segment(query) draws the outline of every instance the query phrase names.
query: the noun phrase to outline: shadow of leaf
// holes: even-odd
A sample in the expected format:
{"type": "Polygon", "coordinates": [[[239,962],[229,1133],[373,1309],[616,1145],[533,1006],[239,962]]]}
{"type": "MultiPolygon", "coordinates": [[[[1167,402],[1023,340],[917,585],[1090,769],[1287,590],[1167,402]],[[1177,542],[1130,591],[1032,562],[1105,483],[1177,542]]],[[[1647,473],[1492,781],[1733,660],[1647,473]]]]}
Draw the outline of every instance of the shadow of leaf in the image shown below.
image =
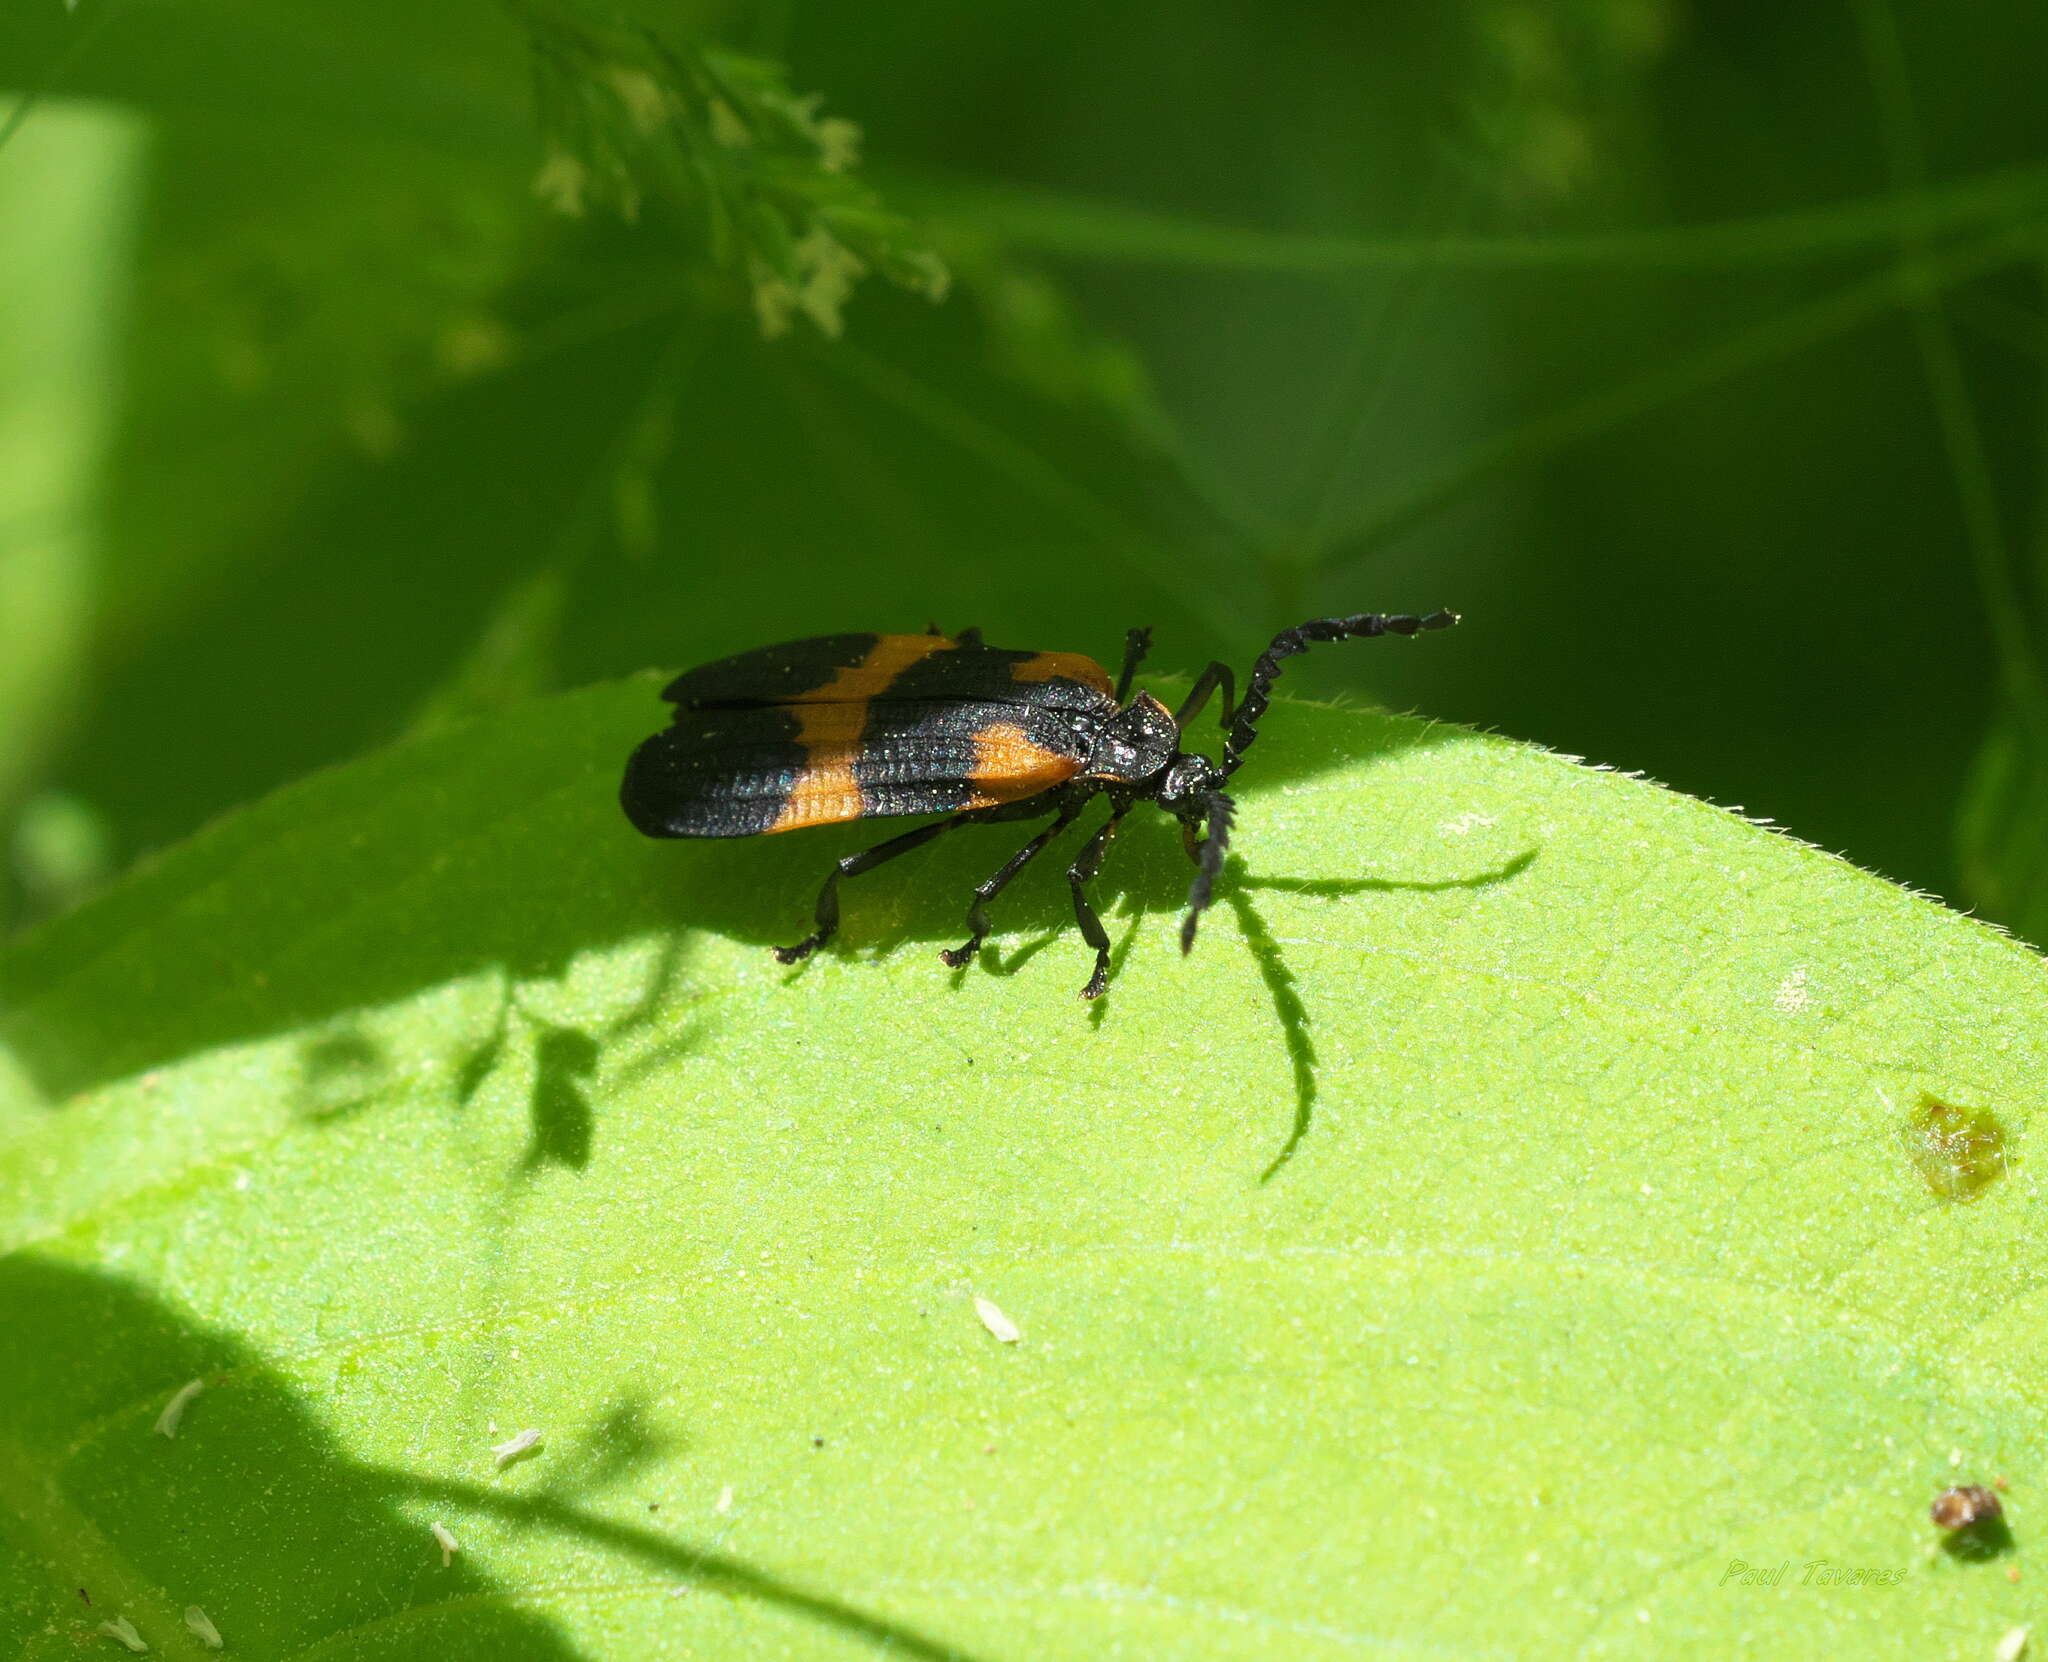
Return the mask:
{"type": "Polygon", "coordinates": [[[644,1401],[629,1399],[616,1404],[593,1426],[564,1448],[558,1445],[542,1491],[552,1498],[563,1499],[594,1494],[680,1450],[680,1440],[651,1424],[644,1401]]]}
{"type": "MultiPolygon", "coordinates": [[[[883,1653],[931,1662],[975,1662],[960,1648],[707,1548],[585,1511],[551,1490],[528,1494],[355,1462],[325,1432],[297,1390],[238,1338],[191,1324],[131,1282],[68,1264],[19,1253],[0,1261],[0,1330],[9,1334],[10,1362],[0,1373],[0,1502],[24,1577],[0,1605],[0,1648],[15,1656],[54,1631],[95,1655],[108,1646],[96,1623],[122,1615],[160,1652],[191,1649],[182,1611],[199,1604],[238,1655],[290,1657],[348,1636],[392,1662],[438,1662],[453,1654],[516,1657],[522,1662],[574,1662],[580,1653],[550,1617],[459,1553],[446,1566],[432,1534],[400,1509],[426,1500],[447,1512],[459,1537],[462,1515],[497,1517],[606,1549],[668,1576],[792,1613],[883,1653]],[[163,1404],[191,1380],[205,1381],[170,1440],[154,1429],[163,1404]]],[[[582,1485],[629,1473],[660,1452],[660,1440],[630,1402],[611,1412],[576,1450],[582,1485]]]]}
{"type": "Polygon", "coordinates": [[[238,1655],[287,1656],[341,1633],[404,1618],[412,1637],[380,1653],[423,1659],[440,1654],[456,1633],[496,1654],[566,1662],[577,1653],[548,1618],[499,1596],[509,1590],[460,1556],[444,1570],[432,1537],[396,1509],[391,1484],[344,1457],[294,1392],[239,1341],[188,1325],[147,1294],[121,1280],[22,1253],[0,1261],[0,1329],[9,1335],[10,1360],[0,1377],[0,1503],[42,1574],[0,1604],[0,1650],[16,1656],[45,1624],[76,1631],[97,1651],[111,1648],[94,1632],[99,1619],[125,1614],[157,1651],[189,1645],[181,1612],[198,1603],[238,1655]],[[176,1391],[195,1378],[206,1382],[169,1441],[154,1430],[157,1414],[176,1391]]]}

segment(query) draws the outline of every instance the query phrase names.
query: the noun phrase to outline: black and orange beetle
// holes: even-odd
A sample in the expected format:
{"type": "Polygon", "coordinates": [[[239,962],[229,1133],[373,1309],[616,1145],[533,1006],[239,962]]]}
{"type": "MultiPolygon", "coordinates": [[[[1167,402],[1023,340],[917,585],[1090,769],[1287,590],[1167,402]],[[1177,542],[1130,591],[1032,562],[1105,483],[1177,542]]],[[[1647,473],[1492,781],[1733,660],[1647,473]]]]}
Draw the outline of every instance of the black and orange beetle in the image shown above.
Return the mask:
{"type": "Polygon", "coordinates": [[[1241,704],[1230,668],[1212,661],[1176,712],[1130,684],[1150,645],[1150,630],[1131,630],[1115,686],[1100,665],[1084,655],[995,648],[973,628],[954,636],[843,634],[761,648],[685,672],[662,693],[676,708],[672,726],[641,743],[629,761],[620,795],[627,817],[653,837],[745,837],[859,819],[929,813],[949,815],[836,862],[817,900],[813,933],[775,954],[785,964],[807,958],[839,928],[838,885],[962,825],[1055,817],[975,890],[967,911],[968,941],[940,955],[953,968],[968,964],[991,929],[986,905],[1099,795],[1109,798],[1110,814],[1068,869],[1076,916],[1097,961],[1081,996],[1093,1000],[1106,990],[1109,940],[1085,893],[1125,815],[1139,802],[1152,802],[1181,821],[1185,846],[1197,868],[1180,937],[1189,951],[1227,850],[1234,805],[1223,787],[1244,759],[1284,661],[1314,643],[1447,628],[1458,615],[1440,610],[1427,616],[1368,614],[1309,621],[1276,636],[1252,667],[1241,704]],[[1220,686],[1224,742],[1221,763],[1180,748],[1184,733],[1220,686]]]}

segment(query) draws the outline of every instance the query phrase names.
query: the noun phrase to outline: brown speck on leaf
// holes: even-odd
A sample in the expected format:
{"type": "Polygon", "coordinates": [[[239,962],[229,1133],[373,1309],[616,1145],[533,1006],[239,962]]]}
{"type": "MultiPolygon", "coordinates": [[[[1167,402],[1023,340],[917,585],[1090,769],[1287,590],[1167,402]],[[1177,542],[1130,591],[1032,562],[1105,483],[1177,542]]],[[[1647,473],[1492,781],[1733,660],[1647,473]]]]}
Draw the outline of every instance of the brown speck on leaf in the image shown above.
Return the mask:
{"type": "Polygon", "coordinates": [[[1956,1531],[1999,1519],[2002,1515],[2002,1504],[1996,1494],[1980,1484],[1947,1488],[1937,1497],[1930,1508],[1930,1518],[1937,1527],[1946,1531],[1956,1531]]]}

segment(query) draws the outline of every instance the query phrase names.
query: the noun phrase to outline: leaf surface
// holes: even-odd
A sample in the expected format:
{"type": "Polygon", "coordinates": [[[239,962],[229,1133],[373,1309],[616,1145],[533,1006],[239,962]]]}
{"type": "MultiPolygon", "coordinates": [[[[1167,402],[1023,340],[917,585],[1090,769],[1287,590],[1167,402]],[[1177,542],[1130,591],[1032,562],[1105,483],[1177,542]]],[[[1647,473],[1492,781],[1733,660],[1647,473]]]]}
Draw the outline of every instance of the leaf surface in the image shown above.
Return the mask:
{"type": "Polygon", "coordinates": [[[975,969],[945,971],[967,892],[1026,832],[978,829],[848,885],[843,947],[789,972],[763,949],[801,933],[822,870],[876,827],[722,844],[641,841],[613,801],[624,753],[663,718],[649,678],[545,700],[315,776],[215,826],[0,959],[0,1317],[23,1364],[0,1379],[0,1638],[43,1658],[123,1614],[163,1656],[203,1654],[180,1613],[198,1604],[240,1655],[274,1657],[1213,1657],[1981,1654],[2021,1620],[2045,1368],[2031,1161],[2048,994],[2038,959],[1988,929],[1717,808],[1501,739],[1358,711],[1282,703],[1251,756],[1232,875],[1190,959],[1175,950],[1188,868],[1162,815],[1135,815],[1101,881],[1119,964],[1102,1005],[1073,998],[1088,969],[1055,870],[1033,869],[998,903],[1002,934],[975,969]],[[1937,1551],[1926,1507],[1942,1485],[2008,1476],[2010,1537],[1980,1561],[1937,1551]],[[168,1439],[157,1418],[191,1379],[205,1382],[168,1439]],[[1936,1180],[1945,1161],[1984,1179],[1966,1202],[1936,1180]],[[529,1427],[542,1439],[500,1468],[490,1451],[529,1427]]]}

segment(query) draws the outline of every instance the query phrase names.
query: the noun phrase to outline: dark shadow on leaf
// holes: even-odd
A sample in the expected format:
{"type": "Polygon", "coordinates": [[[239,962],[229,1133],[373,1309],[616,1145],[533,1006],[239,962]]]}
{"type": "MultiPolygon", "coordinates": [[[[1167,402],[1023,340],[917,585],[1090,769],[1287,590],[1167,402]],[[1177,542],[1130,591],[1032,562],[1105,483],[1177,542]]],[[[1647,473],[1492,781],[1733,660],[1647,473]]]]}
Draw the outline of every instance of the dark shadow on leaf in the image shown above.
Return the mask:
{"type": "Polygon", "coordinates": [[[1236,916],[1247,946],[1255,960],[1281,1028],[1290,1060],[1294,1101],[1294,1120],[1284,1145],[1261,1174],[1260,1183],[1270,1182],[1292,1158],[1310,1128],[1319,1089],[1316,1075],[1317,1055],[1309,1028],[1310,1018],[1282,950],[1242,884],[1228,886],[1224,898],[1236,916]]]}
{"type": "Polygon", "coordinates": [[[612,1089],[623,1089],[665,1069],[671,1064],[699,1048],[704,1038],[704,1028],[692,1025],[642,1049],[621,1064],[610,1077],[609,1084],[612,1089]]]}
{"type": "Polygon", "coordinates": [[[630,1398],[609,1409],[598,1423],[566,1446],[558,1444],[545,1472],[544,1492],[557,1499],[594,1496],[619,1481],[644,1471],[649,1465],[681,1450],[681,1441],[650,1424],[644,1402],[630,1398]]]}
{"type": "Polygon", "coordinates": [[[0,1637],[21,1637],[44,1626],[76,1633],[81,1655],[114,1649],[93,1630],[99,1617],[126,1614],[157,1653],[194,1647],[181,1622],[185,1605],[199,1603],[239,1656],[290,1656],[344,1633],[378,1626],[387,1644],[378,1654],[427,1662],[460,1645],[537,1662],[569,1662],[579,1653],[549,1619],[513,1601],[513,1590],[459,1555],[446,1569],[424,1524],[403,1517],[386,1475],[354,1464],[340,1451],[297,1392],[234,1337],[188,1324],[148,1294],[118,1279],[24,1253],[0,1261],[0,1329],[9,1335],[10,1361],[0,1372],[0,1441],[8,1465],[46,1486],[103,1538],[94,1558],[109,1574],[90,1580],[76,1573],[62,1542],[42,1543],[48,1572],[20,1583],[0,1613],[0,1637]],[[154,1431],[156,1416],[175,1391],[194,1378],[207,1381],[168,1442],[154,1431]],[[93,1607],[87,1615],[74,1590],[83,1579],[93,1607]]]}
{"type": "MultiPolygon", "coordinates": [[[[530,1136],[520,1169],[527,1174],[549,1163],[580,1171],[589,1165],[596,1120],[587,1083],[597,1075],[610,1046],[620,1045],[652,1026],[669,1003],[680,949],[673,937],[665,943],[634,1004],[603,1022],[598,1036],[548,1020],[525,1009],[514,989],[505,988],[493,1027],[483,1040],[463,1055],[456,1071],[456,1101],[464,1107],[507,1056],[515,1016],[534,1036],[534,1074],[529,1101],[530,1136]]],[[[701,1027],[691,1026],[650,1047],[618,1069],[617,1082],[628,1082],[689,1051],[701,1036],[701,1027]]]]}
{"type": "Polygon", "coordinates": [[[393,1497],[420,1497],[573,1536],[586,1543],[607,1548],[701,1588],[763,1603],[782,1611],[809,1618],[843,1636],[872,1645],[878,1654],[927,1662],[977,1662],[972,1653],[754,1567],[729,1555],[588,1512],[546,1495],[523,1496],[460,1481],[395,1473],[390,1483],[393,1497]]]}
{"type": "Polygon", "coordinates": [[[629,1007],[606,1020],[601,1030],[602,1039],[608,1044],[628,1038],[655,1025],[670,1002],[683,962],[683,943],[677,934],[669,934],[662,939],[652,972],[644,979],[640,994],[629,1007]]]}
{"type": "MultiPolygon", "coordinates": [[[[830,862],[904,828],[901,820],[730,842],[649,841],[624,822],[615,795],[625,756],[666,717],[651,677],[578,692],[370,756],[348,768],[314,776],[222,822],[85,906],[21,938],[0,959],[0,1035],[49,1101],[213,1047],[323,1024],[348,1011],[376,1008],[461,978],[491,973],[513,989],[559,980],[580,955],[640,940],[659,944],[662,957],[641,1000],[619,1020],[648,1026],[687,977],[691,940],[699,930],[767,948],[799,937],[830,862]],[[179,965],[179,985],[164,987],[163,965],[179,965]]],[[[1006,827],[964,832],[843,887],[843,951],[956,944],[966,896],[1014,844],[1006,827]]],[[[1460,732],[1351,711],[1342,720],[1279,706],[1244,780],[1251,795],[1328,766],[1444,742],[1460,732]]],[[[1132,816],[1095,887],[1099,910],[1176,911],[1185,899],[1189,872],[1171,821],[1144,807],[1132,816]]],[[[1070,898],[1056,871],[1030,870],[998,901],[995,921],[1006,934],[1071,933],[1070,898]]],[[[488,1040],[456,1065],[457,1085],[475,1092],[500,1058],[488,1040]]]]}
{"type": "Polygon", "coordinates": [[[497,1027],[480,1043],[463,1054],[458,1063],[455,1080],[455,1098],[458,1106],[467,1107],[483,1084],[496,1069],[502,1060],[506,1037],[506,1027],[502,1019],[497,1027]]]}
{"type": "MultiPolygon", "coordinates": [[[[390,1662],[434,1662],[457,1653],[519,1658],[519,1662],[576,1662],[582,1654],[546,1615],[460,1552],[447,1565],[426,1526],[400,1508],[433,1502],[460,1539],[465,1512],[558,1533],[688,1583],[802,1618],[883,1654],[929,1662],[976,1662],[967,1651],[706,1547],[586,1511],[555,1493],[436,1478],[356,1462],[338,1447],[295,1386],[236,1337],[190,1324],[148,1293],[116,1277],[23,1253],[0,1260],[0,1330],[8,1334],[10,1361],[0,1372],[0,1473],[61,1498],[66,1527],[93,1531],[93,1578],[75,1574],[73,1535],[24,1536],[36,1572],[0,1604],[0,1641],[12,1655],[33,1635],[68,1634],[83,1655],[111,1650],[96,1622],[125,1615],[158,1653],[196,1650],[183,1627],[183,1608],[198,1603],[225,1636],[230,1654],[291,1657],[356,1634],[390,1662]],[[194,1378],[207,1382],[169,1441],[153,1429],[164,1403],[194,1378]]],[[[630,1402],[611,1412],[573,1452],[583,1485],[632,1474],[661,1449],[630,1402]]]]}
{"type": "Polygon", "coordinates": [[[461,1054],[455,1073],[455,1095],[457,1106],[466,1108],[489,1077],[503,1061],[509,1034],[514,1002],[510,989],[501,987],[495,1021],[489,1032],[472,1047],[461,1054]]]}
{"type": "MultiPolygon", "coordinates": [[[[1024,942],[1006,957],[994,942],[986,945],[978,956],[978,967],[986,974],[997,977],[1006,977],[1016,974],[1024,965],[1071,933],[1071,929],[1052,928],[1044,931],[1031,940],[1024,942]]],[[[964,980],[967,971],[964,966],[957,974],[964,980]]]]}
{"type": "Polygon", "coordinates": [[[1984,1519],[1946,1534],[1941,1541],[1941,1550],[1952,1560],[1961,1563],[1985,1563],[2009,1554],[2015,1550],[2015,1541],[2007,1521],[2002,1517],[1984,1519]]]}
{"type": "Polygon", "coordinates": [[[1302,894],[1326,898],[1340,898],[1363,893],[1400,891],[1405,892],[1434,893],[1490,887],[1520,875],[1532,865],[1541,851],[1532,847],[1498,866],[1463,877],[1435,880],[1415,880],[1384,878],[1326,879],[1282,878],[1243,878],[1239,886],[1253,890],[1302,894]]]}
{"type": "Polygon", "coordinates": [[[584,1082],[594,1076],[602,1057],[601,1045],[589,1035],[573,1028],[536,1023],[535,1071],[530,1100],[530,1139],[520,1166],[527,1174],[549,1164],[580,1171],[587,1167],[591,1153],[594,1117],[584,1082]]]}
{"type": "Polygon", "coordinates": [[[308,1120],[329,1121],[345,1117],[367,1105],[389,1082],[389,1066],[381,1046],[354,1025],[345,1025],[306,1040],[300,1051],[300,1087],[296,1110],[308,1120]]]}
{"type": "Polygon", "coordinates": [[[1318,1092],[1316,1048],[1309,1030],[1311,1018],[1280,945],[1250,897],[1250,891],[1281,892],[1336,899],[1364,893],[1398,891],[1429,893],[1489,887],[1512,879],[1528,869],[1540,851],[1532,848],[1493,868],[1464,877],[1443,880],[1263,878],[1247,877],[1235,855],[1229,862],[1221,892],[1237,918],[1246,943],[1257,964],[1287,1045],[1292,1075],[1294,1120],[1285,1144],[1261,1175],[1260,1183],[1270,1182],[1292,1159],[1312,1125],[1318,1092]]]}

